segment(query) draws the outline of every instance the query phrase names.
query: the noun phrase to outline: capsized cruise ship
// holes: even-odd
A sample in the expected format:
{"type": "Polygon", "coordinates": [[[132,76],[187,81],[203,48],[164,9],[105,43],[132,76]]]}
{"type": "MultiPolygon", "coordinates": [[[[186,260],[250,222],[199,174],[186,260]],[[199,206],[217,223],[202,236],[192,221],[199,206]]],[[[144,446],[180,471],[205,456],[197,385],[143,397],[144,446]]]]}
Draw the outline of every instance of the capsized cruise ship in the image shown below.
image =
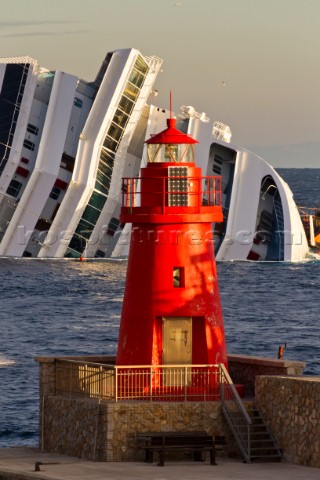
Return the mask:
{"type": "MultiPolygon", "coordinates": [[[[88,82],[64,72],[48,70],[29,57],[1,58],[0,65],[0,256],[54,258],[73,257],[99,258],[127,256],[129,247],[130,225],[120,225],[119,218],[123,190],[122,177],[136,177],[138,193],[140,167],[146,163],[145,141],[152,134],[165,128],[168,111],[152,105],[157,94],[154,85],[163,61],[155,56],[145,56],[136,49],[119,49],[107,54],[94,81],[88,82]]],[[[197,153],[204,175],[220,175],[222,179],[224,222],[213,226],[206,241],[215,241],[216,260],[299,261],[305,258],[308,252],[308,245],[300,216],[288,186],[271,166],[259,157],[230,143],[231,133],[230,128],[218,122],[211,124],[205,113],[199,113],[192,107],[183,106],[177,115],[177,127],[198,140],[197,153]]]]}
{"type": "Polygon", "coordinates": [[[118,190],[121,185],[121,178],[124,174],[133,175],[142,158],[128,152],[130,142],[163,61],[156,57],[146,57],[134,49],[123,49],[108,53],[94,81],[87,82],[61,71],[53,72],[40,67],[36,61],[28,57],[0,59],[0,256],[43,256],[47,257],[80,256],[89,238],[97,235],[95,228],[107,224],[110,231],[116,230],[119,222],[116,218],[118,190]]]}

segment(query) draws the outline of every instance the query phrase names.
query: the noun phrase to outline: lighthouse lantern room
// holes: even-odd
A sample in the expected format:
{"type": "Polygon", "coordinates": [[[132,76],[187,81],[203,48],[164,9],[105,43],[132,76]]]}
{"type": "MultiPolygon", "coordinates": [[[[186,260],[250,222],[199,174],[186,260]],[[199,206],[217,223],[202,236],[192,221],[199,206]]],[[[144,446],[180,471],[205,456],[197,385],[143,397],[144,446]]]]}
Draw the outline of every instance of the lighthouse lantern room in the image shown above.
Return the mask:
{"type": "Polygon", "coordinates": [[[214,253],[214,243],[212,224],[223,220],[221,201],[221,177],[203,177],[194,160],[194,147],[197,141],[177,129],[175,119],[167,119],[167,129],[153,136],[147,141],[148,161],[139,178],[123,178],[123,205],[121,211],[121,223],[132,223],[130,250],[120,329],[117,357],[117,365],[151,365],[203,365],[222,363],[227,364],[224,328],[214,253]]]}

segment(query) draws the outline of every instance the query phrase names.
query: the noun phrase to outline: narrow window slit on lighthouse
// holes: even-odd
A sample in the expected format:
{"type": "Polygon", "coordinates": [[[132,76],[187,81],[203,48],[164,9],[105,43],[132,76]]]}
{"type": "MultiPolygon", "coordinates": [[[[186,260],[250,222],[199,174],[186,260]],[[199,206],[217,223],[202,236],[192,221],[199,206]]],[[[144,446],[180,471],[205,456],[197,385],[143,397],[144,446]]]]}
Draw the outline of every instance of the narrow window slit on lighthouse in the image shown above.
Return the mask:
{"type": "Polygon", "coordinates": [[[173,287],[178,288],[184,287],[184,268],[182,267],[173,267],[173,287]]]}

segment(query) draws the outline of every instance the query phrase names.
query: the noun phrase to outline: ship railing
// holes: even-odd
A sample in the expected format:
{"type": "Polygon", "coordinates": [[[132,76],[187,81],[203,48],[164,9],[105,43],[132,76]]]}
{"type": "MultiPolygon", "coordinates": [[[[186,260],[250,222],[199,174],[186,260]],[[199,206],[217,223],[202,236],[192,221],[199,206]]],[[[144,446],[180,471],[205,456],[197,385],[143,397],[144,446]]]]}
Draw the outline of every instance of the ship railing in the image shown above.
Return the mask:
{"type": "Polygon", "coordinates": [[[108,365],[74,360],[56,359],[55,368],[55,394],[73,397],[95,398],[101,400],[111,400],[116,402],[124,400],[147,401],[211,401],[220,400],[221,390],[219,383],[222,377],[220,364],[195,365],[159,365],[147,366],[143,365],[129,366],[122,366],[108,365]]]}
{"type": "Polygon", "coordinates": [[[191,177],[183,176],[178,177],[148,177],[122,178],[122,206],[129,208],[150,204],[161,207],[162,213],[164,213],[168,207],[184,206],[192,206],[197,208],[199,213],[202,206],[222,206],[222,189],[220,176],[191,177]],[[143,181],[143,190],[140,189],[143,181]]]}
{"type": "Polygon", "coordinates": [[[220,375],[219,381],[220,389],[220,395],[222,412],[235,438],[239,448],[247,462],[250,462],[251,456],[251,437],[252,421],[237,391],[229,374],[224,365],[221,364],[219,369],[220,375]]]}

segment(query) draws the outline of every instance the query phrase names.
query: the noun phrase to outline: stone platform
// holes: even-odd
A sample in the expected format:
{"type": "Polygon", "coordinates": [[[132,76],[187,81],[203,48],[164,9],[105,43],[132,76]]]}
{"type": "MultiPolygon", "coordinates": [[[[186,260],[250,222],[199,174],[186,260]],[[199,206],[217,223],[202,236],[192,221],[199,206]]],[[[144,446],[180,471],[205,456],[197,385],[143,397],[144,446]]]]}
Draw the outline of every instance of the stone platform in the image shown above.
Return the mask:
{"type": "Polygon", "coordinates": [[[164,467],[159,467],[155,464],[148,464],[141,462],[129,462],[124,463],[118,462],[94,462],[81,460],[77,458],[53,454],[44,454],[33,448],[25,448],[21,447],[0,449],[0,480],[110,480],[175,480],[179,479],[190,480],[210,480],[214,479],[225,480],[319,480],[319,470],[314,468],[306,467],[283,463],[275,463],[246,464],[239,460],[219,458],[217,466],[212,466],[208,463],[202,463],[190,461],[168,461],[164,467]],[[39,473],[34,471],[36,462],[41,462],[39,473]]]}

